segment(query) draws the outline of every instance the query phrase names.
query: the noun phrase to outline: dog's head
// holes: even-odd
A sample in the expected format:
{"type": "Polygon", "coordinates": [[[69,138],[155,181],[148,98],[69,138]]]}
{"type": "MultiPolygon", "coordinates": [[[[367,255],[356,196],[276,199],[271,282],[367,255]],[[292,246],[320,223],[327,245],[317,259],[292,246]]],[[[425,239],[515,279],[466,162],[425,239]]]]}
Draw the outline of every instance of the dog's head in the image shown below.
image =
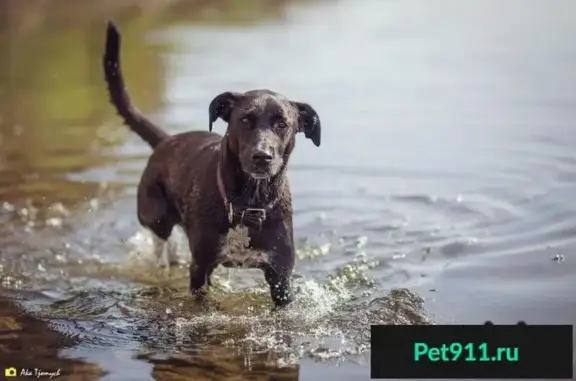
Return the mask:
{"type": "Polygon", "coordinates": [[[256,179],[264,179],[276,175],[284,166],[295,144],[295,137],[298,132],[303,132],[316,146],[320,146],[321,134],[321,127],[319,118],[316,112],[309,104],[291,101],[281,95],[268,90],[255,90],[244,93],[226,92],[215,97],[209,107],[209,129],[212,130],[212,124],[219,118],[229,124],[226,133],[226,142],[229,148],[237,157],[243,171],[256,179]]]}

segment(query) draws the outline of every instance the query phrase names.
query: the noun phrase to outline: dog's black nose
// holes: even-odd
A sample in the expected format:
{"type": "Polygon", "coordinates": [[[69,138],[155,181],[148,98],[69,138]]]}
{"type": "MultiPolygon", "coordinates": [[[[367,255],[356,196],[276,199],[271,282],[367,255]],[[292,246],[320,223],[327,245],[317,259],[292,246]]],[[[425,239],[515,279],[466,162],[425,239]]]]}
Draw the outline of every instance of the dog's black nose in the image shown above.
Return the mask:
{"type": "Polygon", "coordinates": [[[265,151],[258,151],[253,154],[252,158],[255,162],[260,163],[269,163],[271,162],[273,157],[272,156],[271,154],[265,151]]]}

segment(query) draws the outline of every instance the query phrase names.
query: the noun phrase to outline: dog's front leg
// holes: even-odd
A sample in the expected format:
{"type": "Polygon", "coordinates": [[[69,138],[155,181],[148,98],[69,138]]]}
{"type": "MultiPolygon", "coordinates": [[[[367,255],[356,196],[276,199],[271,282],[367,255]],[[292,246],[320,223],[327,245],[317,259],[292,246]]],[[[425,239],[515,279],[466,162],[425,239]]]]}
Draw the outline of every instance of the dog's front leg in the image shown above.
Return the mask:
{"type": "Polygon", "coordinates": [[[210,277],[216,265],[217,256],[220,250],[220,241],[217,236],[202,236],[198,241],[194,241],[189,238],[192,257],[192,261],[189,268],[190,284],[190,291],[193,295],[202,296],[206,293],[205,286],[211,285],[210,277]]]}
{"type": "Polygon", "coordinates": [[[295,260],[295,254],[292,231],[289,221],[281,220],[270,221],[263,231],[253,235],[252,240],[252,244],[255,249],[261,250],[267,254],[267,259],[265,263],[260,266],[264,272],[265,278],[270,288],[270,293],[274,304],[278,307],[282,307],[290,304],[293,300],[293,294],[291,282],[291,278],[295,260]]]}
{"type": "Polygon", "coordinates": [[[282,307],[290,304],[293,300],[293,295],[291,281],[291,276],[292,268],[288,269],[280,268],[272,264],[264,266],[264,272],[265,278],[270,288],[270,293],[274,304],[278,307],[282,307]]]}

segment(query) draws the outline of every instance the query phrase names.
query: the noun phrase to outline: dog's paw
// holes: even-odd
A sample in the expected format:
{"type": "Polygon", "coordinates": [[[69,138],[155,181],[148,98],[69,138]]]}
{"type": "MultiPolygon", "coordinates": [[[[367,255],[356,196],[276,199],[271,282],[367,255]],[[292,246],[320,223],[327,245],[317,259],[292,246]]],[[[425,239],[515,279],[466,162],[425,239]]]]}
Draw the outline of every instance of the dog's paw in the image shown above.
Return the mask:
{"type": "Polygon", "coordinates": [[[284,309],[288,307],[293,303],[294,299],[292,295],[290,294],[284,294],[280,295],[276,294],[277,295],[273,295],[273,299],[274,305],[273,310],[280,310],[284,309]]]}
{"type": "Polygon", "coordinates": [[[191,289],[190,292],[191,296],[197,301],[204,301],[204,298],[205,300],[207,296],[207,292],[206,288],[202,287],[203,288],[195,289],[191,289]]]}

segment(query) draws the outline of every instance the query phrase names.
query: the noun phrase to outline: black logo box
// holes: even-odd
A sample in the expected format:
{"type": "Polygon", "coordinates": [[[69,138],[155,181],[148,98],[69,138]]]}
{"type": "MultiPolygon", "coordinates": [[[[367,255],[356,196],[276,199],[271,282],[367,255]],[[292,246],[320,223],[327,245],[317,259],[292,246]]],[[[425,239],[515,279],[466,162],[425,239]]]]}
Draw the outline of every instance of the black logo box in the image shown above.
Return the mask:
{"type": "Polygon", "coordinates": [[[496,325],[489,323],[485,325],[375,325],[371,327],[371,377],[375,379],[393,378],[444,379],[496,378],[507,379],[573,379],[573,327],[569,325],[496,325]]]}

